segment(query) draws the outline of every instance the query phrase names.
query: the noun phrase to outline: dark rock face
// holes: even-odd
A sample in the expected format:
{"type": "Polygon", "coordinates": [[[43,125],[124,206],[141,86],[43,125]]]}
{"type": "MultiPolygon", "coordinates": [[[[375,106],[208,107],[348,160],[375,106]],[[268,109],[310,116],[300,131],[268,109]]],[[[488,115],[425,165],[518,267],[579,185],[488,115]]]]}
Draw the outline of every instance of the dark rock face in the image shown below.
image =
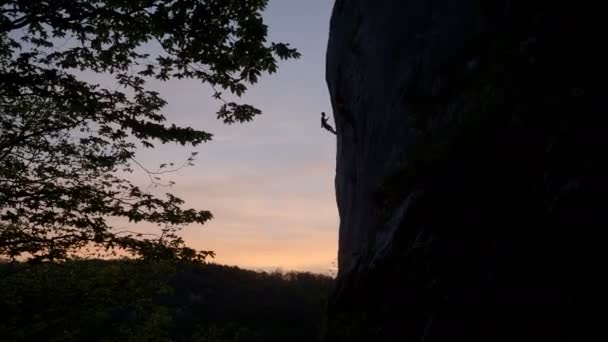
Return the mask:
{"type": "Polygon", "coordinates": [[[576,308],[580,301],[580,286],[587,281],[585,266],[593,262],[587,251],[599,228],[608,226],[604,214],[606,146],[600,112],[600,70],[603,63],[599,53],[599,9],[574,4],[564,5],[548,1],[412,0],[337,0],[332,18],[327,56],[327,77],[338,133],[336,188],[340,217],[339,270],[338,285],[331,308],[327,341],[432,341],[462,338],[485,341],[535,339],[580,340],[576,308]]]}

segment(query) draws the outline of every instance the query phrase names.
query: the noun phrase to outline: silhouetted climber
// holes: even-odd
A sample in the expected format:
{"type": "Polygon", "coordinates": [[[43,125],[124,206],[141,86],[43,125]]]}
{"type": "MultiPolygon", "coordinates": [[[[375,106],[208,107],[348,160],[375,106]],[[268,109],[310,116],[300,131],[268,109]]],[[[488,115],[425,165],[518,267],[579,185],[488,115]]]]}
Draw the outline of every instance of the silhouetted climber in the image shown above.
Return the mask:
{"type": "Polygon", "coordinates": [[[336,130],[330,125],[328,123],[328,119],[326,116],[325,112],[322,112],[321,125],[321,127],[327,130],[335,135],[336,134],[336,130]]]}

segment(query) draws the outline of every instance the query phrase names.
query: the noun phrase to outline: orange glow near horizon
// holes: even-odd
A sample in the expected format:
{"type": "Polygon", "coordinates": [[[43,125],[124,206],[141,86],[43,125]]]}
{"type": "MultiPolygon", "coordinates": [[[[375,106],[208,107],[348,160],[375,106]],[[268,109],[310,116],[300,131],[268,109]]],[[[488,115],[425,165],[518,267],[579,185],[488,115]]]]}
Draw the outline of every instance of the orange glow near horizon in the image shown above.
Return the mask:
{"type": "Polygon", "coordinates": [[[313,237],[303,240],[281,241],[280,244],[270,242],[266,240],[249,240],[240,242],[218,239],[210,239],[203,241],[191,243],[192,248],[214,250],[218,256],[208,261],[220,264],[235,265],[243,268],[259,270],[272,270],[279,269],[287,271],[306,271],[318,273],[329,273],[332,267],[332,263],[335,259],[335,245],[327,242],[334,239],[323,237],[313,237]]]}
{"type": "MultiPolygon", "coordinates": [[[[331,114],[331,103],[325,80],[325,56],[332,2],[323,0],[299,1],[271,1],[264,14],[269,28],[269,41],[288,41],[303,54],[299,61],[280,62],[279,73],[262,77],[242,98],[234,101],[250,104],[261,109],[264,113],[246,124],[226,125],[216,119],[215,114],[221,103],[212,99],[213,91],[194,80],[173,80],[166,82],[152,82],[148,85],[167,100],[166,112],[168,121],[206,131],[214,135],[212,141],[195,147],[157,144],[154,149],[138,149],[137,160],[152,171],[161,163],[182,164],[192,150],[199,152],[194,166],[166,175],[166,179],[177,182],[174,187],[153,189],[154,193],[162,197],[167,191],[185,200],[184,207],[211,211],[215,218],[202,227],[194,225],[185,228],[181,233],[187,245],[202,250],[213,250],[217,256],[212,262],[248,268],[269,270],[278,269],[328,273],[336,259],[338,246],[338,212],[336,207],[334,182],[336,158],[336,137],[320,127],[320,112],[331,114]]],[[[117,222],[115,228],[156,232],[158,227],[117,222]]],[[[132,175],[134,183],[145,189],[149,184],[148,175],[140,173],[132,175]]],[[[92,83],[103,83],[105,79],[91,79],[92,83]]]]}
{"type": "MultiPolygon", "coordinates": [[[[211,168],[202,173],[198,167],[185,169],[168,178],[177,182],[169,191],[185,200],[185,206],[201,210],[210,210],[215,217],[203,226],[193,225],[185,228],[181,233],[188,246],[200,250],[212,250],[217,256],[209,261],[214,263],[237,266],[242,268],[269,271],[279,269],[285,271],[302,271],[328,274],[333,272],[337,255],[338,218],[333,189],[333,169],[330,161],[323,163],[288,164],[287,168],[267,169],[265,174],[256,173],[254,169],[240,169],[228,171],[222,168],[211,168]]],[[[133,225],[127,222],[114,221],[115,228],[149,232],[158,231],[156,226],[145,224],[133,225]]],[[[134,174],[136,183],[146,184],[143,176],[134,174]]],[[[169,189],[160,188],[152,191],[160,196],[169,189]]]]}

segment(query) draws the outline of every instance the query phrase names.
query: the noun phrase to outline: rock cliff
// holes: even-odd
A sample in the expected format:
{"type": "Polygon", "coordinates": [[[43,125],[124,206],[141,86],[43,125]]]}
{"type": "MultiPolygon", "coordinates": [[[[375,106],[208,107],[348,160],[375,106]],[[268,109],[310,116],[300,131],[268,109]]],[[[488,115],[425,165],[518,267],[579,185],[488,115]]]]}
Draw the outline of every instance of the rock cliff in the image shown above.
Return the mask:
{"type": "Polygon", "coordinates": [[[599,53],[599,6],[544,1],[416,0],[337,0],[334,6],[327,53],[326,75],[337,128],[336,192],[340,218],[338,283],[329,315],[327,341],[431,341],[464,338],[488,341],[534,339],[577,340],[578,333],[576,306],[580,303],[579,286],[585,279],[589,245],[598,228],[608,226],[602,211],[605,207],[605,140],[600,122],[600,68],[603,63],[599,53]]]}

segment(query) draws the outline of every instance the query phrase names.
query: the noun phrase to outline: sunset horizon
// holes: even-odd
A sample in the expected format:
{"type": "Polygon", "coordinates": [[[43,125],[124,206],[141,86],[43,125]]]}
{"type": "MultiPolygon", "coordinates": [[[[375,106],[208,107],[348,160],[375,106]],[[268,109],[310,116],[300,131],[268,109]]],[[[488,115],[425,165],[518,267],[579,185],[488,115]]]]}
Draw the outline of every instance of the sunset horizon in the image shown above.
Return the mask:
{"type": "MultiPolygon", "coordinates": [[[[338,244],[338,218],[334,187],[336,138],[320,127],[321,112],[332,113],[325,80],[324,63],[332,1],[317,0],[304,4],[295,0],[270,2],[263,15],[268,26],[270,41],[288,41],[303,54],[300,59],[279,63],[279,73],[262,77],[256,85],[251,87],[241,100],[261,109],[264,113],[248,123],[226,125],[216,119],[215,112],[222,102],[212,99],[213,89],[194,81],[186,80],[153,81],[148,84],[169,102],[164,110],[168,121],[213,133],[213,139],[194,148],[175,145],[156,145],[154,149],[138,149],[137,160],[151,170],[161,163],[182,163],[194,150],[198,153],[194,165],[163,176],[163,180],[176,182],[169,191],[185,200],[185,206],[212,212],[214,218],[202,226],[193,224],[180,232],[188,246],[200,250],[212,250],[216,255],[212,262],[250,269],[307,271],[328,274],[336,261],[338,244]]],[[[129,178],[145,189],[149,182],[146,173],[136,169],[129,178]]],[[[156,230],[153,225],[124,223],[119,226],[147,231],[156,230]]],[[[168,188],[149,189],[161,196],[168,188]]],[[[92,81],[105,82],[94,75],[92,81]]]]}

